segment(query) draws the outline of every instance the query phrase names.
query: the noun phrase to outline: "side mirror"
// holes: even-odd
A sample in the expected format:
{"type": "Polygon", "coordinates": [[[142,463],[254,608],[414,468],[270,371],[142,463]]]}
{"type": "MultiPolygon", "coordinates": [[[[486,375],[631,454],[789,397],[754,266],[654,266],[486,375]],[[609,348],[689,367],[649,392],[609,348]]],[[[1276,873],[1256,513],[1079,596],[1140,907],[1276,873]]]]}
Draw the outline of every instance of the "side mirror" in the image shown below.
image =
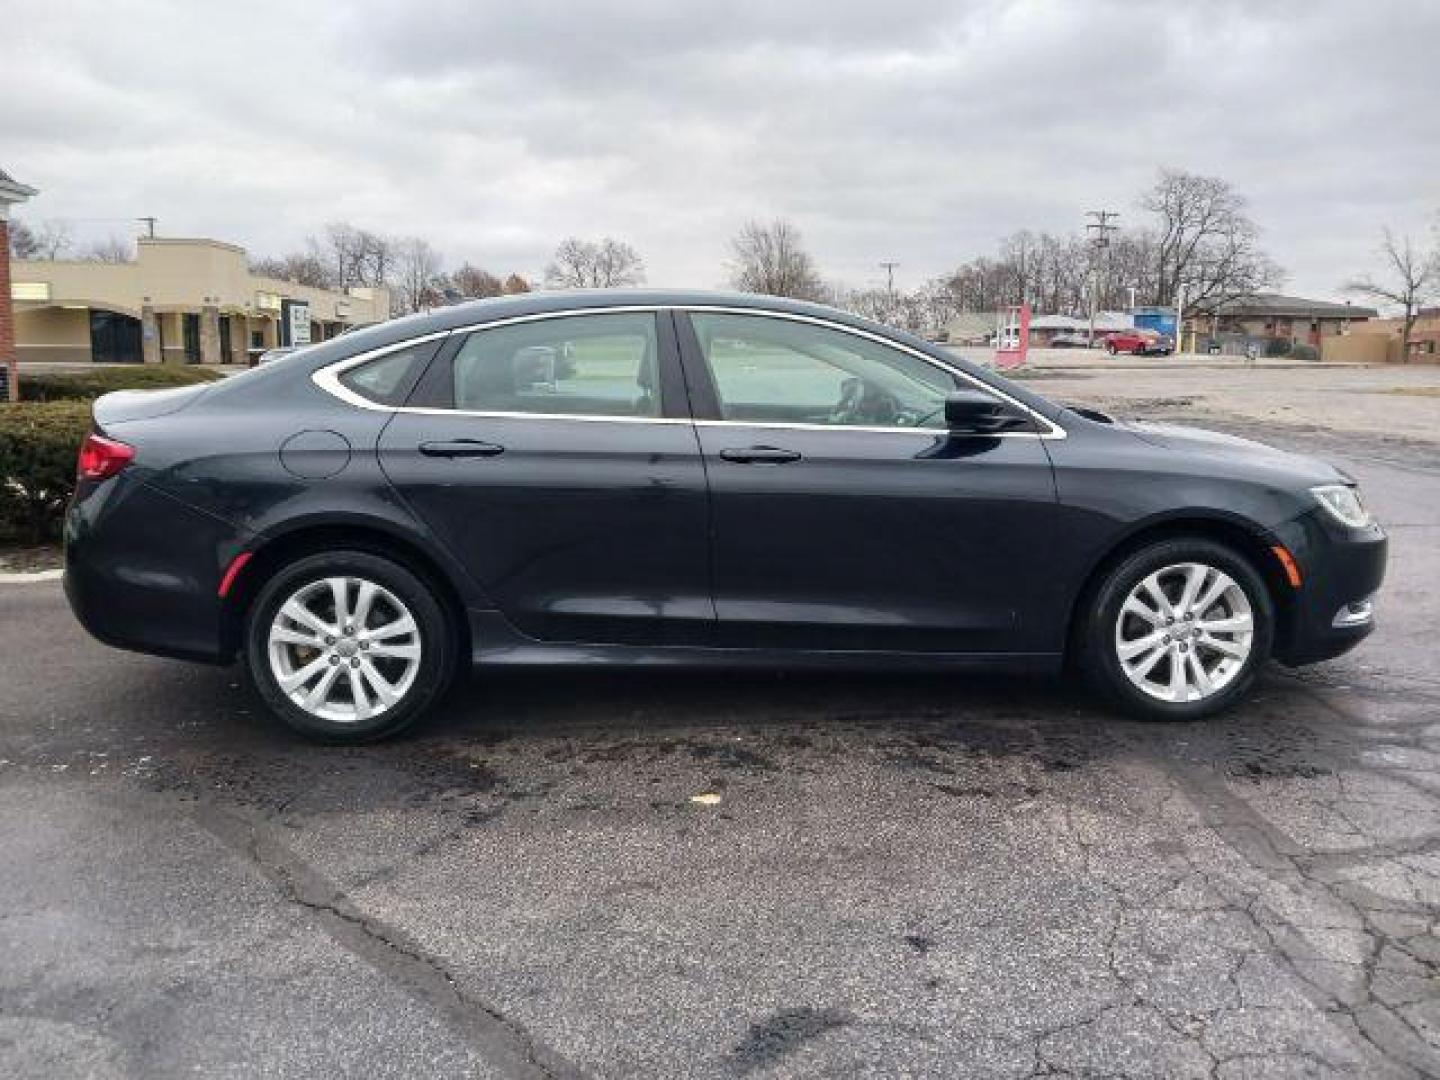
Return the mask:
{"type": "Polygon", "coordinates": [[[980,391],[959,389],[948,394],[945,401],[945,417],[948,429],[954,434],[989,435],[1029,428],[1029,419],[1007,403],[980,391]]]}

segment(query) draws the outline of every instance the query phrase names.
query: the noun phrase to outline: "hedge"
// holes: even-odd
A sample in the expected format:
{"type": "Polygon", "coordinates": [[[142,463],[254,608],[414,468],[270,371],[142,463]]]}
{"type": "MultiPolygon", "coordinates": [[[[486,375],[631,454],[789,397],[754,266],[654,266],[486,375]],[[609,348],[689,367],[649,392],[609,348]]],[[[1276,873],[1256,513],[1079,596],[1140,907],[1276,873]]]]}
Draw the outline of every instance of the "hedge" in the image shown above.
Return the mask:
{"type": "Polygon", "coordinates": [[[29,543],[40,543],[60,536],[66,506],[75,486],[77,452],[91,426],[91,411],[87,402],[57,401],[42,404],[0,404],[0,534],[29,543]]]}
{"type": "Polygon", "coordinates": [[[218,371],[203,367],[170,365],[126,366],[102,367],[75,373],[54,373],[34,374],[22,371],[19,381],[21,402],[87,401],[109,392],[127,389],[158,389],[193,385],[214,381],[222,377],[218,371]]]}

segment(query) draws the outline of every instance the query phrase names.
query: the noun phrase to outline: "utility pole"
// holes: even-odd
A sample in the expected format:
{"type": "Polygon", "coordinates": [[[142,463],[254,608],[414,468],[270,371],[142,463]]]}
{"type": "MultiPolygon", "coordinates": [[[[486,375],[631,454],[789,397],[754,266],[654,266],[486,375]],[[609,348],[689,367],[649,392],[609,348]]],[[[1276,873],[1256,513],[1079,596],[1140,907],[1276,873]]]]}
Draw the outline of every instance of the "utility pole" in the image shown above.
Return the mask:
{"type": "Polygon", "coordinates": [[[885,269],[887,273],[887,294],[889,302],[893,308],[894,300],[894,269],[900,265],[897,261],[882,261],[878,265],[885,269]]]}
{"type": "Polygon", "coordinates": [[[147,237],[151,239],[155,238],[155,229],[157,218],[153,216],[142,216],[136,219],[147,226],[147,237]]]}
{"type": "Polygon", "coordinates": [[[1086,226],[1094,252],[1091,265],[1089,331],[1088,342],[1093,345],[1095,337],[1095,323],[1099,300],[1099,271],[1101,259],[1105,258],[1109,245],[1109,234],[1119,228],[1112,222],[1120,216],[1118,212],[1102,209],[1086,211],[1086,216],[1092,219],[1086,226]]]}
{"type": "Polygon", "coordinates": [[[1183,348],[1183,314],[1187,289],[1187,283],[1183,281],[1178,286],[1176,305],[1176,320],[1174,354],[1178,356],[1183,348]]]}

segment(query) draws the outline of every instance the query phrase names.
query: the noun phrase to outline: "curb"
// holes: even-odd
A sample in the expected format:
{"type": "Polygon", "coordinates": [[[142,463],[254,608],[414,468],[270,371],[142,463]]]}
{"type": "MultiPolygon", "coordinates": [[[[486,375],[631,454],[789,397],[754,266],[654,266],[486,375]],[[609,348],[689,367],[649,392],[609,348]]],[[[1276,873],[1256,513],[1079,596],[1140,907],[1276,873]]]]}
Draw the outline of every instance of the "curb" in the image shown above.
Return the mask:
{"type": "Polygon", "coordinates": [[[26,584],[55,581],[60,581],[65,571],[58,569],[39,571],[27,572],[0,572],[0,586],[15,584],[26,584]]]}

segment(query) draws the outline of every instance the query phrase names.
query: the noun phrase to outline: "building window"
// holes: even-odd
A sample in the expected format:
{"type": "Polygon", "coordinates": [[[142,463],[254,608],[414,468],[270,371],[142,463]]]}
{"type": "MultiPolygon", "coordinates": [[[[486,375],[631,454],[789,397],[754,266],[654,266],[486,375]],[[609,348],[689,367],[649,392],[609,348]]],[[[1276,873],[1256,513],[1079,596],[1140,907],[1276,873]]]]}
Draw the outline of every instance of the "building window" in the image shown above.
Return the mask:
{"type": "Polygon", "coordinates": [[[200,322],[198,313],[182,313],[182,335],[185,360],[187,364],[196,364],[200,362],[200,322]]]}

